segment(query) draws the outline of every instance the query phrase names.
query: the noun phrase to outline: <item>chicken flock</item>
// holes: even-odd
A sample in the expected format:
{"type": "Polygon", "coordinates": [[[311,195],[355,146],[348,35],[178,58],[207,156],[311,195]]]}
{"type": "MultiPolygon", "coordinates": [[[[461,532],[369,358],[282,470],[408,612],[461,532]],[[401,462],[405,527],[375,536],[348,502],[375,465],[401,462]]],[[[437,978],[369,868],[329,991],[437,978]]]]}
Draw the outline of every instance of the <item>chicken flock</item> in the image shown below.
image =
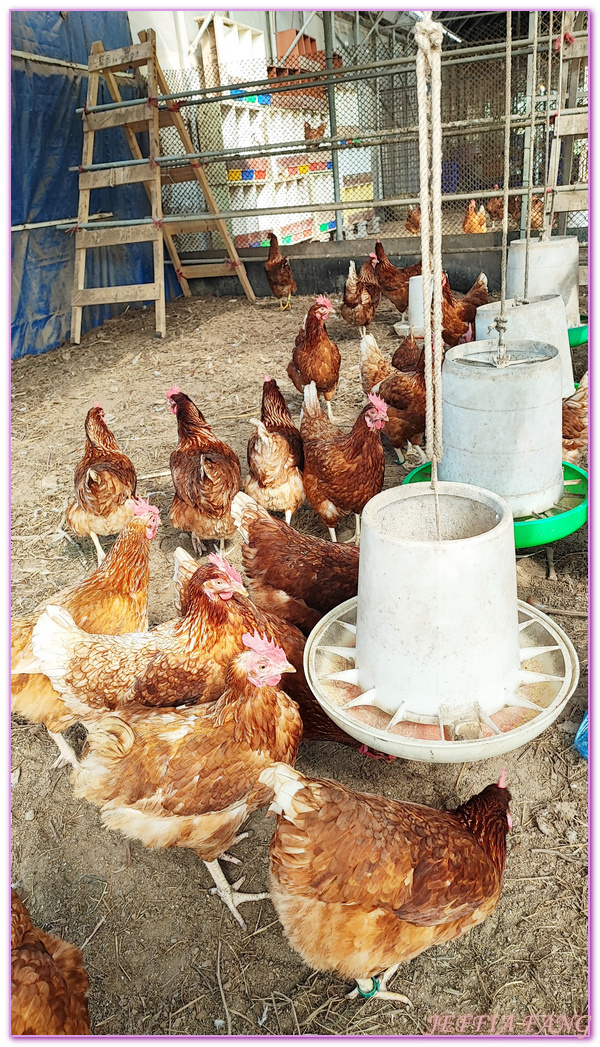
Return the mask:
{"type": "MultiPolygon", "coordinates": [[[[253,419],[244,481],[240,461],[189,395],[173,385],[165,395],[177,425],[177,445],[169,456],[174,493],[168,519],[175,530],[189,532],[195,554],[202,558],[210,541],[219,545],[200,562],[180,547],[173,554],[179,614],[148,629],[149,552],[160,523],[159,510],[137,494],[135,467],[120,449],[97,403],[86,413],[84,454],[75,471],[75,498],[64,516],[71,529],[95,542],[99,566],[86,580],[54,594],[32,613],[11,618],[11,708],[32,723],[43,723],[60,749],[55,766],[69,765],[74,794],[99,808],[104,825],[151,848],[188,847],[203,861],[232,917],[244,928],[240,905],[270,896],[289,942],[310,966],[356,980],[355,995],[408,1000],[386,988],[396,968],[432,945],[459,937],[487,917],[499,901],[511,819],[505,775],[452,812],[352,791],[334,781],[307,778],[294,767],[301,742],[326,740],[367,751],[326,716],[309,688],[302,665],[306,636],[325,613],[358,592],[358,544],[337,544],[336,526],[355,513],[357,543],[362,509],[384,486],[383,434],[400,456],[422,446],[425,426],[425,357],[411,331],[388,362],[367,330],[384,295],[402,313],[408,304],[408,281],[422,266],[395,267],[379,241],[358,272],[351,262],[339,315],[360,333],[360,377],[367,402],[347,433],[331,420],[342,358],[325,325],[335,307],[320,294],[302,321],[286,372],[303,399],[300,425],[296,425],[275,378],[264,376],[260,417],[253,419]],[[248,895],[229,882],[221,866],[251,812],[267,807],[278,819],[270,850],[269,894],[248,895]],[[332,540],[302,534],[290,525],[294,514],[307,499],[332,540]],[[245,581],[226,557],[225,542],[240,533],[245,581]],[[61,733],[77,722],[86,727],[87,739],[79,756],[61,733]],[[97,536],[118,535],[106,555],[97,536]]],[[[79,949],[34,928],[22,900],[12,892],[12,1031],[16,1034],[89,1033],[88,984],[79,949]]],[[[487,280],[482,273],[469,293],[457,302],[444,275],[444,340],[448,346],[469,338],[477,306],[487,301],[487,280]]],[[[297,285],[273,235],[265,273],[276,296],[289,302],[297,285]]],[[[566,408],[566,435],[572,456],[587,438],[587,383],[566,408]]]]}

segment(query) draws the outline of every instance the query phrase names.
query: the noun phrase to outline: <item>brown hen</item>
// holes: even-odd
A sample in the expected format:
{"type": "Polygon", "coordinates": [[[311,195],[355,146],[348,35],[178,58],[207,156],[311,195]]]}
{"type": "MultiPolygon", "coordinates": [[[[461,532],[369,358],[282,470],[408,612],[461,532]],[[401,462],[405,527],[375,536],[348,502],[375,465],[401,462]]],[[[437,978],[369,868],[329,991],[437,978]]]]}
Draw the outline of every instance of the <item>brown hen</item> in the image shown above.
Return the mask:
{"type": "MultiPolygon", "coordinates": [[[[405,339],[397,349],[391,362],[388,362],[380,351],[374,336],[367,334],[361,339],[360,348],[360,364],[361,384],[366,396],[385,379],[395,374],[399,368],[393,361],[400,358],[404,366],[408,366],[412,357],[411,341],[405,339]],[[404,355],[401,351],[404,346],[406,351],[404,355]]],[[[398,456],[400,463],[404,462],[404,455],[402,448],[406,443],[404,419],[403,413],[388,405],[387,410],[387,419],[383,431],[398,456]]],[[[417,350],[416,358],[417,362],[421,350],[417,350]]],[[[412,343],[416,344],[412,337],[412,343]]]]}
{"type": "Polygon", "coordinates": [[[503,776],[453,811],[440,811],[416,804],[353,791],[333,781],[307,778],[282,763],[262,772],[259,779],[276,793],[270,810],[279,816],[270,851],[270,894],[289,942],[310,966],[322,971],[335,971],[358,984],[353,993],[408,1000],[383,990],[398,967],[431,946],[456,939],[486,919],[499,903],[506,855],[506,837],[512,822],[509,811],[510,795],[503,776]],[[381,981],[375,977],[384,969],[381,981]]]}
{"type": "Polygon", "coordinates": [[[323,296],[318,296],[306,315],[302,326],[296,338],[292,358],[287,368],[287,373],[297,390],[302,393],[305,386],[314,381],[318,393],[324,396],[326,402],[328,417],[332,418],[330,402],[334,397],[338,384],[341,358],[337,345],[329,339],[324,323],[333,310],[330,300],[323,296]]]}
{"type": "Polygon", "coordinates": [[[373,321],[381,296],[381,291],[373,270],[373,260],[370,256],[363,264],[357,277],[355,264],[352,259],[349,264],[349,272],[345,283],[343,301],[340,310],[342,318],[351,326],[360,328],[361,335],[366,334],[366,327],[373,321]]]}
{"type": "Polygon", "coordinates": [[[28,912],[15,890],[11,888],[11,1036],[68,1036],[89,1035],[91,1031],[87,1001],[89,982],[83,963],[83,956],[80,949],[55,935],[35,928],[28,912]]]}
{"type": "Polygon", "coordinates": [[[393,373],[377,384],[373,391],[384,400],[388,407],[394,409],[393,424],[393,444],[402,463],[406,452],[415,448],[422,460],[427,460],[420,446],[425,428],[425,354],[422,348],[416,365],[412,368],[401,371],[394,369],[393,373]]]}
{"type": "Polygon", "coordinates": [[[245,491],[261,505],[270,510],[284,511],[286,522],[290,523],[292,515],[304,503],[305,495],[302,474],[304,459],[302,440],[276,381],[265,374],[262,397],[261,420],[250,419],[257,428],[248,441],[247,458],[250,471],[244,482],[245,491]]]}
{"type": "Polygon", "coordinates": [[[587,371],[580,381],[578,389],[569,397],[562,401],[562,432],[563,460],[572,464],[579,464],[582,450],[587,450],[588,444],[588,376],[587,371]]]}
{"type": "Polygon", "coordinates": [[[407,214],[405,225],[406,230],[413,235],[419,234],[421,222],[421,211],[420,207],[413,209],[409,208],[407,214]]]}
{"type": "Polygon", "coordinates": [[[297,292],[297,286],[292,271],[289,259],[280,252],[278,239],[275,233],[269,233],[270,244],[269,255],[264,267],[267,280],[274,296],[281,300],[287,299],[285,304],[280,301],[280,308],[284,309],[291,306],[291,296],[297,292]]]}
{"type": "Polygon", "coordinates": [[[468,334],[469,325],[473,326],[477,308],[489,301],[487,276],[482,272],[467,293],[459,301],[455,298],[451,290],[447,274],[443,271],[442,280],[442,335],[446,345],[455,346],[468,334]]]}
{"type": "Polygon", "coordinates": [[[19,672],[20,665],[26,667],[34,661],[31,643],[32,632],[45,606],[51,604],[67,609],[76,624],[87,633],[120,634],[146,630],[149,574],[149,543],[156,533],[160,517],[157,508],[134,498],[134,517],[121,532],[98,569],[81,583],[63,590],[46,599],[33,613],[11,618],[11,694],[12,710],[34,723],[44,723],[59,749],[59,756],[53,767],[76,762],[75,754],[60,732],[77,722],[78,717],[69,710],[52,686],[47,676],[39,672],[19,672]]]}
{"type": "Polygon", "coordinates": [[[86,440],[84,454],[75,471],[75,501],[66,509],[65,516],[66,522],[76,534],[91,537],[97,552],[99,565],[105,556],[97,535],[111,535],[119,532],[132,517],[132,507],[127,501],[136,494],[136,472],[129,458],[121,451],[113,434],[106,424],[102,407],[96,403],[88,412],[85,423],[86,440]]]}
{"type": "Polygon", "coordinates": [[[349,434],[344,434],[326,418],[319,406],[315,387],[313,383],[305,388],[301,430],[305,454],[304,484],[308,500],[328,528],[332,541],[336,541],[335,525],[352,511],[356,517],[355,542],[360,536],[360,514],[366,503],[382,489],[385,469],[384,454],[379,432],[387,420],[386,405],[376,396],[369,394],[369,403],[362,409],[349,434]]]}
{"type": "Polygon", "coordinates": [[[227,668],[224,689],[218,700],[202,707],[170,711],[121,710],[118,715],[105,716],[89,734],[83,758],[72,778],[75,796],[84,798],[100,807],[105,825],[152,848],[180,846],[192,848],[205,863],[217,887],[218,894],[244,929],[245,924],[236,905],[269,896],[240,894],[227,881],[217,859],[236,841],[237,833],[250,814],[270,801],[273,793],[259,782],[260,771],[275,760],[294,764],[303,727],[296,704],[278,687],[281,674],[294,671],[281,648],[254,633],[243,636],[243,653],[236,654],[227,668]]]}
{"type": "Polygon", "coordinates": [[[175,492],[170,511],[170,522],[175,529],[191,532],[193,548],[200,554],[203,550],[203,540],[219,538],[221,554],[223,553],[225,539],[234,533],[235,527],[230,512],[231,499],[241,489],[241,468],[239,458],[232,448],[218,438],[201,412],[189,397],[173,386],[167,394],[169,405],[177,420],[179,443],[170,456],[170,467],[175,492]]]}
{"type": "Polygon", "coordinates": [[[476,205],[475,200],[471,200],[468,205],[462,224],[463,231],[468,234],[477,233],[485,233],[487,230],[487,220],[484,208],[482,204],[477,212],[475,209],[476,205]]]}
{"type": "Polygon", "coordinates": [[[232,502],[232,513],[245,543],[242,547],[242,562],[249,584],[252,600],[263,609],[292,623],[308,634],[326,612],[357,594],[359,549],[352,545],[340,545],[296,531],[279,519],[273,517],[246,494],[238,493],[232,502]]]}
{"type": "Polygon", "coordinates": [[[375,249],[375,256],[377,260],[374,264],[375,275],[384,296],[392,302],[401,314],[405,313],[408,307],[409,282],[410,278],[421,274],[423,266],[420,262],[414,265],[403,268],[399,268],[390,263],[386,255],[381,241],[377,239],[375,249]]]}

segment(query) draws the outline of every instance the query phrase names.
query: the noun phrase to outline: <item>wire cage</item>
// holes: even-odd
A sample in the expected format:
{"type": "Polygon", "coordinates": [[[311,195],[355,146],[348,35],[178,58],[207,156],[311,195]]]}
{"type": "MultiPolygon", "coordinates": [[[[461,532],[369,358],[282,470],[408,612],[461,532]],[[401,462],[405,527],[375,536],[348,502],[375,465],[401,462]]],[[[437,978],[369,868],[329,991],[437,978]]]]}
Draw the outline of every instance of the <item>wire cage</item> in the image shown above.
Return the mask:
{"type": "MultiPolygon", "coordinates": [[[[393,12],[363,13],[362,40],[356,30],[357,14],[336,12],[324,49],[318,49],[316,36],[291,29],[276,33],[277,59],[270,58],[266,33],[216,13],[196,49],[197,69],[164,70],[171,92],[205,91],[195,99],[187,99],[182,113],[221,212],[241,212],[226,221],[238,248],[266,246],[269,231],[275,231],[283,245],[313,240],[370,238],[374,235],[401,236],[418,233],[419,173],[415,36],[406,16],[396,28],[393,12]]],[[[500,228],[501,216],[492,201],[502,193],[503,171],[506,12],[433,12],[445,29],[442,57],[443,195],[443,233],[460,235],[470,199],[486,212],[481,232],[500,228]]],[[[536,84],[532,84],[532,13],[512,12],[511,190],[526,190],[511,196],[509,229],[525,231],[530,148],[533,152],[532,230],[540,229],[559,94],[570,110],[588,106],[587,60],[561,64],[555,45],[563,26],[563,12],[539,12],[536,84]],[[532,96],[535,112],[533,142],[531,128],[532,96]]],[[[588,185],[588,137],[561,141],[558,184],[588,185]]],[[[163,213],[183,215],[207,210],[199,184],[174,180],[163,186],[163,213]]],[[[211,231],[177,236],[179,252],[196,254],[222,246],[218,233],[211,231]]],[[[574,232],[587,241],[587,210],[558,214],[552,232],[574,232]]],[[[161,129],[162,154],[176,153],[174,130],[161,129]]],[[[587,33],[587,13],[574,13],[574,35],[587,33]]]]}

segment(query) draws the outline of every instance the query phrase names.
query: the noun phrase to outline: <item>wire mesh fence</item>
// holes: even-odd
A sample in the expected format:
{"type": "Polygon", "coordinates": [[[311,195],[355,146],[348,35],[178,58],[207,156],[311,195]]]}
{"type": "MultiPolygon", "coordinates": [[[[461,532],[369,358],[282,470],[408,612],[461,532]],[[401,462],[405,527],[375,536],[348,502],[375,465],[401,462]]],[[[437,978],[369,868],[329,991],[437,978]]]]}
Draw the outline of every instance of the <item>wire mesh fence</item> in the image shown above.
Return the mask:
{"type": "MultiPolygon", "coordinates": [[[[171,91],[204,91],[181,111],[221,211],[246,212],[227,220],[237,248],[267,245],[269,231],[275,231],[283,245],[302,241],[416,234],[420,227],[415,33],[383,24],[372,12],[372,30],[349,46],[335,30],[329,51],[318,50],[315,37],[292,30],[277,34],[278,59],[270,61],[265,33],[216,14],[198,46],[196,70],[165,70],[171,91]]],[[[446,28],[442,54],[443,194],[443,233],[484,232],[501,226],[503,171],[506,12],[434,12],[446,28]]],[[[564,16],[562,12],[539,12],[536,82],[532,82],[532,14],[512,11],[510,189],[517,190],[528,186],[530,147],[533,151],[532,229],[541,227],[561,78],[575,70],[561,93],[570,109],[587,106],[587,62],[562,63],[559,48],[564,16]],[[535,106],[535,129],[531,143],[531,99],[535,106]]],[[[167,182],[163,188],[164,214],[190,214],[207,210],[202,192],[196,182],[167,182]]],[[[562,142],[557,183],[588,183],[587,137],[562,142]]],[[[222,246],[214,231],[178,236],[178,249],[184,254],[222,246]]],[[[509,228],[524,230],[526,196],[511,196],[509,228]]],[[[560,216],[564,228],[587,229],[586,210],[560,216]]],[[[177,136],[171,127],[161,129],[161,149],[168,156],[177,152],[177,136]]],[[[587,28],[587,13],[576,13],[574,27],[580,36],[587,28]]]]}

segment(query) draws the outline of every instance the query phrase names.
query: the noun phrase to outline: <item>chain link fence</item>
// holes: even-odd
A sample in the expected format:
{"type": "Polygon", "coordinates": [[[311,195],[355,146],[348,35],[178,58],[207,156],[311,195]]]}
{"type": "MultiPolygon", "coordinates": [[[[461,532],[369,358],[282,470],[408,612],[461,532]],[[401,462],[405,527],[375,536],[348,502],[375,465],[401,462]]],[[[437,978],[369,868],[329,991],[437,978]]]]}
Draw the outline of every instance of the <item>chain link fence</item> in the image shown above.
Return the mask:
{"type": "MultiPolygon", "coordinates": [[[[415,33],[381,23],[373,12],[372,25],[362,40],[348,46],[334,30],[329,56],[317,47],[315,37],[292,30],[277,34],[278,60],[268,61],[266,33],[216,14],[198,46],[198,69],[165,71],[172,92],[212,89],[181,110],[192,139],[202,159],[218,208],[225,212],[251,212],[227,220],[237,248],[264,246],[272,229],[284,245],[306,241],[401,236],[418,233],[419,160],[415,33]],[[328,68],[333,71],[324,78],[314,75],[328,68]]],[[[505,55],[506,12],[434,12],[446,28],[442,56],[443,190],[443,233],[487,232],[502,225],[497,200],[503,187],[506,62],[505,55]],[[469,217],[469,200],[474,200],[478,226],[469,217]]],[[[570,76],[562,95],[570,109],[587,106],[587,61],[561,63],[555,42],[563,27],[563,12],[539,12],[536,84],[532,86],[532,17],[526,12],[512,12],[510,189],[527,187],[531,141],[531,96],[535,98],[532,229],[540,229],[561,77],[570,76]]],[[[163,207],[166,214],[192,214],[207,210],[197,182],[168,182],[170,168],[164,165],[163,207]]],[[[558,183],[588,183],[588,138],[562,141],[558,183]]],[[[212,231],[177,236],[177,247],[183,255],[222,246],[218,233],[212,231]]],[[[587,210],[560,216],[553,231],[587,230],[587,210]]],[[[509,229],[524,229],[526,196],[511,197],[509,229]]],[[[162,154],[176,155],[181,143],[172,128],[161,129],[162,154]]],[[[575,31],[587,30],[587,13],[575,13],[575,31]]]]}

